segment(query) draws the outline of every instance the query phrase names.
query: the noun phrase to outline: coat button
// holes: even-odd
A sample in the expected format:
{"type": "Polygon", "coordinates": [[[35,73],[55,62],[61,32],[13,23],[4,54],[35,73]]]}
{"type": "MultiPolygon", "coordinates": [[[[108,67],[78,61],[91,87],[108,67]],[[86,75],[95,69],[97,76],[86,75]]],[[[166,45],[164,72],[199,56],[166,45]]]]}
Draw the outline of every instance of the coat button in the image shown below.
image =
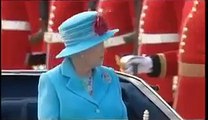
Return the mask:
{"type": "Polygon", "coordinates": [[[189,13],[188,17],[191,18],[193,17],[193,14],[191,13],[189,13]]]}
{"type": "Polygon", "coordinates": [[[194,2],[195,5],[198,5],[200,3],[196,0],[194,2]]]}
{"type": "Polygon", "coordinates": [[[182,36],[183,39],[186,39],[187,37],[184,33],[182,36]]]}
{"type": "Polygon", "coordinates": [[[140,25],[144,25],[144,20],[140,20],[140,25]]]}
{"type": "Polygon", "coordinates": [[[56,6],[52,5],[51,8],[51,9],[53,12],[56,8],[56,6]]]}
{"type": "Polygon", "coordinates": [[[100,113],[100,110],[98,109],[96,109],[96,113],[100,113]]]}
{"type": "Polygon", "coordinates": [[[143,8],[145,10],[149,7],[146,5],[144,5],[143,8]]]}
{"type": "Polygon", "coordinates": [[[182,46],[186,45],[184,44],[186,43],[182,41],[180,44],[182,46]]]}
{"type": "Polygon", "coordinates": [[[54,18],[55,16],[53,12],[50,13],[50,18],[54,18]]]}
{"type": "Polygon", "coordinates": [[[192,7],[192,12],[196,12],[196,10],[197,12],[196,7],[192,7]]]}
{"type": "Polygon", "coordinates": [[[142,13],[141,16],[143,18],[147,15],[144,13],[142,13]]]}
{"type": "Polygon", "coordinates": [[[183,32],[187,32],[188,31],[188,27],[183,27],[183,32]]]}
{"type": "Polygon", "coordinates": [[[185,52],[184,49],[179,49],[180,54],[181,53],[184,53],[185,52]]]}
{"type": "Polygon", "coordinates": [[[49,25],[51,25],[51,26],[55,23],[51,20],[49,20],[49,25]]]}
{"type": "Polygon", "coordinates": [[[142,28],[141,27],[139,32],[141,33],[144,33],[144,29],[142,28]]]}

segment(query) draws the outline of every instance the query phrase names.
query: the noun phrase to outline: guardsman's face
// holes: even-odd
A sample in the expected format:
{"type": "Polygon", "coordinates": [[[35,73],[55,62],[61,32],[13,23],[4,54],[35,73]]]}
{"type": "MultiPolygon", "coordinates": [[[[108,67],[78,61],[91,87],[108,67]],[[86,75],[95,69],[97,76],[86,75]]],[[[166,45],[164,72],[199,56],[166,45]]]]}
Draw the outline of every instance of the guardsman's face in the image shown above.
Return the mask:
{"type": "Polygon", "coordinates": [[[96,67],[97,66],[102,65],[104,57],[104,43],[101,43],[85,51],[84,54],[85,58],[83,59],[87,60],[85,62],[92,67],[96,67]]]}

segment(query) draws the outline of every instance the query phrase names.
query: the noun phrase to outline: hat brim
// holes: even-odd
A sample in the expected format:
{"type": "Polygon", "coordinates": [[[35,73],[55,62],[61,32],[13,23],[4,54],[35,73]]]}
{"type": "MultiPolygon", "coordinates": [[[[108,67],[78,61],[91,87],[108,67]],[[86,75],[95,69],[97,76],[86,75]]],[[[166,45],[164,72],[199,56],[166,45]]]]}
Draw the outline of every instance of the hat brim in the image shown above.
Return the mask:
{"type": "Polygon", "coordinates": [[[62,50],[56,57],[57,58],[61,58],[73,55],[74,54],[81,52],[101,43],[113,36],[120,30],[118,29],[113,29],[115,30],[110,30],[108,31],[104,34],[100,36],[97,36],[91,39],[87,40],[86,41],[73,46],[67,47],[62,50]]]}

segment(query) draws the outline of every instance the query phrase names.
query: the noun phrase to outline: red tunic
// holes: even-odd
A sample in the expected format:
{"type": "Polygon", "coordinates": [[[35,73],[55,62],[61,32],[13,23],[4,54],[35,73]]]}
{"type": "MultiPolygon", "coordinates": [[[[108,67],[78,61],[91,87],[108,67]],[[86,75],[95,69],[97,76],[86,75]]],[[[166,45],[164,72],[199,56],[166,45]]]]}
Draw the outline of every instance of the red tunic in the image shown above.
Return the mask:
{"type": "Polygon", "coordinates": [[[191,7],[191,12],[189,12],[188,16],[189,17],[185,19],[183,25],[182,23],[183,29],[181,30],[182,34],[179,52],[179,69],[178,73],[179,77],[179,83],[178,90],[176,94],[176,99],[174,105],[175,108],[178,113],[182,115],[183,118],[188,119],[205,119],[205,1],[203,0],[199,0],[197,1],[187,1],[185,5],[184,10],[186,9],[190,9],[190,5],[191,7]]]}
{"type": "MultiPolygon", "coordinates": [[[[143,7],[140,19],[139,40],[139,54],[142,55],[152,55],[158,53],[168,52],[179,49],[178,48],[179,38],[178,32],[180,21],[179,22],[180,16],[179,14],[182,10],[182,5],[180,6],[181,8],[176,9],[175,6],[176,1],[172,0],[155,1],[153,0],[145,0],[143,4],[143,7]]],[[[172,75],[168,76],[164,78],[153,78],[146,75],[137,75],[142,78],[148,83],[151,85],[155,85],[159,87],[159,91],[158,92],[168,103],[172,103],[173,102],[172,81],[172,75]]]]}
{"type": "Polygon", "coordinates": [[[169,53],[159,54],[161,66],[160,75],[162,74],[165,76],[178,73],[179,79],[179,83],[174,102],[173,106],[176,110],[183,118],[188,119],[205,119],[205,4],[204,0],[196,0],[194,1],[186,1],[183,12],[183,15],[180,33],[180,45],[178,51],[173,51],[169,53]]]}
{"type": "Polygon", "coordinates": [[[133,52],[133,46],[132,42],[126,43],[123,38],[125,36],[127,36],[133,32],[132,16],[130,14],[130,9],[129,7],[130,5],[128,0],[119,0],[121,1],[115,0],[106,0],[104,1],[100,1],[98,5],[97,11],[100,12],[103,17],[106,21],[108,25],[109,29],[119,29],[119,31],[115,36],[104,42],[105,48],[104,60],[103,64],[106,66],[112,67],[116,70],[119,70],[119,66],[117,65],[115,57],[116,55],[120,56],[120,57],[125,55],[132,54],[133,52]]]}
{"type": "MultiPolygon", "coordinates": [[[[48,31],[54,33],[58,33],[58,28],[61,23],[72,16],[80,12],[87,10],[88,9],[84,7],[88,6],[86,4],[87,1],[81,1],[83,0],[78,1],[74,1],[73,0],[69,1],[51,1],[50,5],[50,9],[48,27],[48,31]]],[[[47,69],[50,69],[61,63],[62,59],[56,59],[55,56],[64,48],[64,44],[60,42],[61,43],[48,43],[47,46],[47,50],[46,48],[47,54],[47,59],[46,61],[47,65],[47,69]]]]}
{"type": "Polygon", "coordinates": [[[30,32],[30,26],[28,22],[28,19],[25,7],[24,1],[2,1],[2,6],[1,4],[2,12],[2,29],[1,36],[2,34],[1,47],[1,60],[2,69],[26,69],[30,68],[26,65],[26,57],[30,52],[30,47],[28,39],[28,36],[30,32]]]}

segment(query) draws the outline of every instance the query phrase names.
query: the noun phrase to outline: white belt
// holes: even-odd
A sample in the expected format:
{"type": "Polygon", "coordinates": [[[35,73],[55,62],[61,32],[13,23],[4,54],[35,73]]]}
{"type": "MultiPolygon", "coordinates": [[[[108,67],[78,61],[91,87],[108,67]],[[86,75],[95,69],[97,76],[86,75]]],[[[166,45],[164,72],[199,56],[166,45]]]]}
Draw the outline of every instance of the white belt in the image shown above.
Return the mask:
{"type": "Polygon", "coordinates": [[[29,22],[25,21],[13,20],[1,20],[2,28],[2,30],[13,30],[26,31],[30,31],[31,29],[29,22]]]}
{"type": "MultiPolygon", "coordinates": [[[[133,33],[128,33],[126,34],[114,37],[111,38],[104,42],[105,48],[112,47],[112,46],[116,46],[120,45],[125,44],[125,42],[123,38],[123,37],[131,35],[133,33]]],[[[44,35],[44,41],[48,43],[63,43],[63,39],[61,37],[59,33],[53,32],[45,32],[44,35]]]]}
{"type": "Polygon", "coordinates": [[[104,41],[104,44],[105,48],[116,46],[121,45],[126,43],[124,39],[123,38],[125,37],[133,34],[133,32],[130,32],[132,33],[128,33],[123,35],[116,36],[108,39],[109,40],[104,41]]]}
{"type": "Polygon", "coordinates": [[[139,38],[140,42],[144,44],[151,44],[162,43],[166,43],[179,42],[179,35],[174,33],[162,34],[145,34],[143,32],[139,38]]]}
{"type": "Polygon", "coordinates": [[[47,43],[63,43],[63,39],[61,37],[59,33],[55,32],[45,32],[44,35],[44,41],[47,43]]]}

